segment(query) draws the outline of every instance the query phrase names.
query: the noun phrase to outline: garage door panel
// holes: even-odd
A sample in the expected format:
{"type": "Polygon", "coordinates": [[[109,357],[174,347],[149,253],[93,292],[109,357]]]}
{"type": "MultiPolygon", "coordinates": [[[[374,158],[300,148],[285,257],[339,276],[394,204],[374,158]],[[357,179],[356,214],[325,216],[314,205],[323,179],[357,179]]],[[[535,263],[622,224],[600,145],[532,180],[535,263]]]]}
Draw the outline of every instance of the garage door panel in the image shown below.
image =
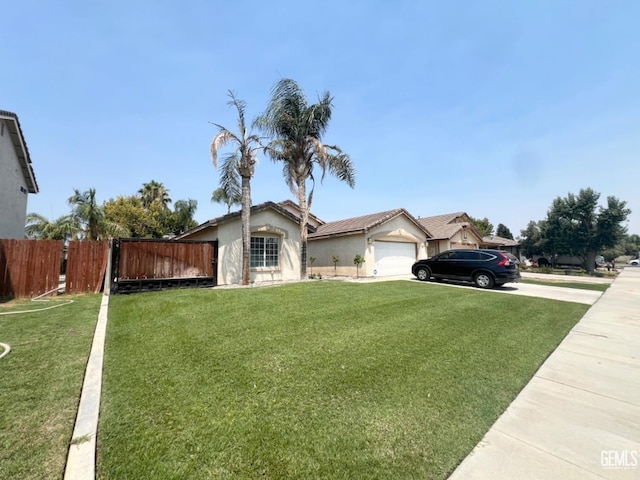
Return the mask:
{"type": "Polygon", "coordinates": [[[407,275],[411,275],[411,267],[416,259],[416,246],[414,243],[398,242],[388,242],[376,241],[374,244],[375,259],[374,274],[378,276],[407,275]]]}

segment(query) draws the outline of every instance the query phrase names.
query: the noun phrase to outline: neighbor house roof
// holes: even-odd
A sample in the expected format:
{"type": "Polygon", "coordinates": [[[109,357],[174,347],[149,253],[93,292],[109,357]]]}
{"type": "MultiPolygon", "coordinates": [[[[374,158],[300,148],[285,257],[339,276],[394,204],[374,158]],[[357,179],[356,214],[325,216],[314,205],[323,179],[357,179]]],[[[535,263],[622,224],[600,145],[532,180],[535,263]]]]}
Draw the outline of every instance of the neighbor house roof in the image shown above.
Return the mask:
{"type": "MultiPolygon", "coordinates": [[[[211,227],[215,227],[229,221],[241,217],[241,210],[240,210],[207,221],[174,238],[176,239],[180,239],[211,227]]],[[[250,213],[252,214],[269,209],[273,209],[282,215],[288,218],[295,223],[300,223],[300,218],[295,215],[280,205],[270,201],[268,201],[263,203],[251,206],[250,213]]],[[[313,231],[316,229],[313,226],[309,225],[309,231],[313,231]]]]}
{"type": "Polygon", "coordinates": [[[451,213],[428,217],[420,217],[418,220],[422,226],[426,228],[433,235],[433,239],[450,239],[464,227],[472,230],[479,240],[482,238],[481,234],[477,231],[471,222],[469,216],[464,212],[455,212],[451,213]]]}
{"type": "Polygon", "coordinates": [[[38,193],[39,191],[32,165],[31,159],[29,153],[20,124],[18,117],[15,113],[7,111],[0,110],[0,120],[4,121],[8,131],[10,139],[14,146],[25,182],[29,193],[38,193]]]}
{"type": "Polygon", "coordinates": [[[487,236],[483,237],[483,242],[488,244],[500,246],[518,246],[521,244],[519,241],[502,237],[495,235],[487,236]]]}
{"type": "Polygon", "coordinates": [[[309,239],[314,239],[345,235],[364,233],[400,215],[404,215],[419,228],[429,237],[431,237],[430,232],[403,208],[401,208],[382,212],[325,223],[317,227],[316,232],[309,235],[309,239]]]}

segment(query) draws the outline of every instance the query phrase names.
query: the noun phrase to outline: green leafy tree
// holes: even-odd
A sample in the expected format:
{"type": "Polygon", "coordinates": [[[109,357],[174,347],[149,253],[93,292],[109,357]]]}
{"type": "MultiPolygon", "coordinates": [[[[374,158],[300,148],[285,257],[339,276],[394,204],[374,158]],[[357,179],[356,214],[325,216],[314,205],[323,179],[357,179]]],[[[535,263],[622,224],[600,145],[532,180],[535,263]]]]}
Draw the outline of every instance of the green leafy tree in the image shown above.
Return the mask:
{"type": "Polygon", "coordinates": [[[332,256],[332,261],[334,264],[334,276],[337,275],[337,264],[339,261],[339,256],[335,255],[332,256]]]}
{"type": "Polygon", "coordinates": [[[359,278],[359,270],[360,266],[365,262],[364,256],[363,258],[360,254],[357,254],[354,258],[354,260],[353,261],[356,266],[357,270],[357,278],[359,278]]]}
{"type": "Polygon", "coordinates": [[[494,227],[492,223],[486,217],[481,219],[479,218],[470,217],[471,222],[478,232],[483,236],[490,236],[493,232],[494,227]]]}
{"type": "Polygon", "coordinates": [[[535,255],[543,255],[545,246],[541,230],[541,222],[530,221],[527,226],[527,228],[521,231],[521,247],[525,255],[529,258],[535,255]]]}
{"type": "Polygon", "coordinates": [[[632,234],[630,235],[626,235],[622,243],[623,249],[623,255],[631,255],[637,258],[640,254],[640,236],[636,234],[632,234]]]}
{"type": "Polygon", "coordinates": [[[160,224],[143,206],[142,199],[138,196],[133,195],[129,196],[119,196],[114,199],[107,200],[104,205],[104,210],[105,218],[112,222],[122,225],[128,229],[128,236],[135,238],[153,238],[158,236],[158,234],[162,229],[160,224]]]}
{"type": "Polygon", "coordinates": [[[496,235],[500,237],[509,239],[513,240],[514,239],[513,235],[509,229],[509,228],[504,225],[504,224],[500,223],[497,228],[496,231],[496,235]]]}
{"type": "Polygon", "coordinates": [[[306,278],[307,258],[307,245],[309,213],[311,208],[316,178],[313,168],[318,167],[321,173],[320,180],[323,180],[327,172],[353,188],[355,183],[355,170],[350,157],[337,146],[322,143],[322,138],[328,127],[332,113],[332,98],[329,92],[325,92],[316,104],[308,102],[300,86],[292,79],[280,79],[273,88],[270,101],[264,114],[257,119],[255,124],[272,138],[265,150],[273,161],[282,163],[283,176],[292,193],[296,196],[302,215],[300,228],[301,250],[301,277],[306,278]],[[306,182],[310,182],[309,189],[306,182]]]}
{"type": "Polygon", "coordinates": [[[218,188],[212,192],[211,202],[227,205],[227,213],[231,213],[231,207],[234,205],[242,205],[242,200],[241,189],[239,185],[236,187],[230,183],[227,183],[227,187],[231,186],[232,187],[229,192],[226,191],[222,188],[218,188]]]}
{"type": "Polygon", "coordinates": [[[627,218],[631,211],[626,208],[626,203],[612,196],[607,197],[607,202],[605,207],[598,205],[600,194],[591,189],[581,189],[578,195],[570,193],[565,198],[559,197],[554,200],[547,214],[547,218],[541,232],[545,240],[546,250],[551,253],[556,254],[574,255],[582,258],[584,269],[593,274],[597,254],[605,249],[612,248],[624,238],[626,230],[622,224],[627,218]]]}
{"type": "Polygon", "coordinates": [[[26,218],[25,235],[31,239],[60,240],[68,241],[77,239],[81,231],[79,223],[76,217],[70,214],[58,217],[56,220],[51,221],[42,215],[35,213],[29,213],[26,218]]]}
{"type": "Polygon", "coordinates": [[[246,102],[236,99],[234,93],[229,91],[230,100],[227,104],[236,108],[238,115],[237,134],[220,125],[214,123],[219,130],[218,134],[214,137],[210,147],[211,157],[215,168],[217,168],[217,151],[229,143],[234,145],[235,149],[224,158],[221,167],[220,187],[228,197],[232,198],[237,194],[236,189],[238,182],[237,178],[240,177],[242,205],[241,210],[242,238],[242,285],[248,285],[250,278],[250,234],[251,180],[254,174],[257,161],[257,151],[262,148],[260,137],[248,131],[245,118],[246,102]]]}

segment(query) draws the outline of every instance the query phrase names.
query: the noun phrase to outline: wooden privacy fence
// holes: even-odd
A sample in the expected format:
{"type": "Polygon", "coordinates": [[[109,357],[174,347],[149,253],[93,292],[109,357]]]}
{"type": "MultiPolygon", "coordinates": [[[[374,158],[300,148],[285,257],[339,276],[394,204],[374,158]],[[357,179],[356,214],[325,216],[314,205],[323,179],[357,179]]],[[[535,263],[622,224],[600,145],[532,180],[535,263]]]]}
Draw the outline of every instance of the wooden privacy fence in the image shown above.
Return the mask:
{"type": "MultiPolygon", "coordinates": [[[[112,293],[119,293],[170,288],[207,287],[217,286],[217,241],[186,241],[123,239],[114,239],[112,245],[112,274],[108,280],[112,293]]],[[[33,297],[49,292],[57,293],[65,244],[61,241],[20,239],[16,240],[0,240],[0,298],[33,297]]],[[[66,266],[65,292],[71,294],[101,291],[109,260],[109,242],[73,241],[68,243],[66,266]]]]}
{"type": "Polygon", "coordinates": [[[210,287],[217,285],[217,263],[218,245],[217,241],[186,241],[131,239],[116,239],[112,243],[111,293],[125,293],[173,288],[210,287]]]}
{"type": "Polygon", "coordinates": [[[3,239],[0,242],[0,298],[34,297],[58,288],[63,252],[63,241],[41,240],[3,239]]]}
{"type": "Polygon", "coordinates": [[[109,244],[105,241],[100,242],[86,241],[74,241],[69,243],[67,256],[66,275],[66,293],[73,294],[89,292],[99,292],[102,288],[108,260],[109,244]]]}

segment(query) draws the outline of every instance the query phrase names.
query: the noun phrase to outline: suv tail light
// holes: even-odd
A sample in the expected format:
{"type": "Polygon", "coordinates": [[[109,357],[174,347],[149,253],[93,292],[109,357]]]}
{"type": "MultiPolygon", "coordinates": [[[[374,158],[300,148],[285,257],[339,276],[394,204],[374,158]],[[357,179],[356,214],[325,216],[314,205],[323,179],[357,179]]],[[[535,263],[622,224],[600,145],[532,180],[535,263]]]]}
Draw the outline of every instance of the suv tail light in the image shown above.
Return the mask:
{"type": "Polygon", "coordinates": [[[498,266],[510,266],[511,264],[511,263],[510,259],[506,256],[502,254],[500,254],[502,257],[503,258],[499,261],[498,266]]]}

